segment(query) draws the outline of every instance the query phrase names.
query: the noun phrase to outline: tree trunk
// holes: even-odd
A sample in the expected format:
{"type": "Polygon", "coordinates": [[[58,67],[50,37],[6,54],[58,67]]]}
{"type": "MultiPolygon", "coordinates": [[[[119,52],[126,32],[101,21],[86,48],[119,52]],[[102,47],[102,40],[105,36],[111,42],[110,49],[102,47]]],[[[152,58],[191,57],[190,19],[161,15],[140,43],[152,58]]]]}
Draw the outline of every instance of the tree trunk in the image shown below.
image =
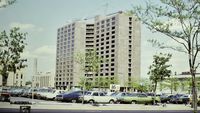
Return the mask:
{"type": "Polygon", "coordinates": [[[155,82],[154,92],[153,105],[155,105],[156,94],[157,82],[155,82]]]}
{"type": "Polygon", "coordinates": [[[8,73],[6,73],[2,75],[2,86],[7,86],[8,73]]]}
{"type": "Polygon", "coordinates": [[[195,73],[193,72],[191,72],[192,76],[192,100],[193,100],[191,105],[193,106],[190,106],[194,108],[194,113],[197,113],[197,97],[196,84],[195,73]]]}

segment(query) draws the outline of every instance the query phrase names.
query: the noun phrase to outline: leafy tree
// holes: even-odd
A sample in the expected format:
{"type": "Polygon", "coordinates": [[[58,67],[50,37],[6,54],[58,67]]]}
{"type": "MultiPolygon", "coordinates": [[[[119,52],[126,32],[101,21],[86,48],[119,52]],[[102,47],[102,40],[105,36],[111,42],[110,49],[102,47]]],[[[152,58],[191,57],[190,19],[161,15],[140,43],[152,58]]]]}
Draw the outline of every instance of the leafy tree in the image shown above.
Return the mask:
{"type": "Polygon", "coordinates": [[[165,80],[166,84],[166,88],[167,86],[170,90],[170,91],[172,95],[173,91],[177,91],[178,87],[179,89],[180,83],[180,82],[177,78],[173,77],[170,77],[165,80]]]}
{"type": "Polygon", "coordinates": [[[98,56],[97,55],[95,50],[90,50],[88,51],[84,54],[80,53],[77,53],[75,57],[76,62],[80,64],[81,66],[81,68],[85,73],[86,74],[84,78],[86,79],[87,77],[92,76],[94,77],[94,79],[98,78],[94,76],[94,75],[99,73],[100,63],[104,61],[98,56]]]}
{"type": "Polygon", "coordinates": [[[153,32],[157,32],[161,33],[165,35],[172,40],[176,42],[177,42],[177,47],[171,46],[164,43],[161,43],[157,40],[151,40],[152,43],[158,47],[162,48],[160,49],[166,48],[170,48],[177,51],[186,53],[188,57],[187,61],[188,59],[189,69],[191,74],[192,80],[192,84],[193,100],[194,112],[197,112],[197,98],[196,83],[195,74],[196,76],[196,71],[200,64],[200,62],[197,62],[197,58],[200,50],[200,35],[199,37],[200,29],[200,1],[198,0],[160,0],[160,4],[155,4],[151,2],[147,2],[146,7],[143,7],[139,6],[134,8],[134,12],[143,23],[153,32]],[[176,30],[175,27],[180,27],[176,30]]]}
{"type": "MultiPolygon", "coordinates": [[[[165,78],[170,76],[171,74],[171,70],[167,69],[170,67],[171,67],[171,65],[167,65],[167,64],[169,61],[172,55],[170,54],[164,54],[160,53],[159,55],[154,55],[153,57],[154,61],[153,59],[153,63],[154,64],[150,65],[149,70],[151,70],[147,73],[150,75],[150,78],[149,78],[152,82],[154,86],[153,92],[154,90],[154,96],[157,88],[157,85],[159,82],[164,80],[165,78]]],[[[154,104],[155,102],[155,97],[154,99],[154,104]]]]}
{"type": "Polygon", "coordinates": [[[25,68],[24,62],[25,62],[28,60],[21,58],[21,52],[22,54],[24,50],[26,45],[25,41],[26,37],[26,33],[23,33],[19,32],[19,28],[14,28],[12,29],[11,29],[9,34],[6,33],[6,31],[2,31],[0,34],[0,68],[0,75],[2,75],[2,85],[5,86],[7,85],[7,82],[8,76],[10,72],[14,72],[14,75],[18,69],[19,70],[23,68],[25,68]]]}
{"type": "Polygon", "coordinates": [[[4,3],[3,3],[4,1],[0,0],[0,4],[2,3],[3,4],[4,5],[0,5],[0,7],[0,8],[4,8],[15,3],[17,1],[15,0],[5,0],[5,1],[6,2],[4,3]]]}
{"type": "Polygon", "coordinates": [[[83,78],[85,77],[81,77],[79,83],[80,86],[85,86],[86,91],[87,90],[91,90],[92,89],[92,85],[91,81],[88,81],[90,80],[83,78]]]}
{"type": "Polygon", "coordinates": [[[133,91],[137,90],[139,92],[147,92],[151,90],[150,87],[151,87],[150,84],[152,83],[149,83],[149,80],[143,79],[141,80],[133,80],[131,83],[131,87],[135,90],[133,91]]]}

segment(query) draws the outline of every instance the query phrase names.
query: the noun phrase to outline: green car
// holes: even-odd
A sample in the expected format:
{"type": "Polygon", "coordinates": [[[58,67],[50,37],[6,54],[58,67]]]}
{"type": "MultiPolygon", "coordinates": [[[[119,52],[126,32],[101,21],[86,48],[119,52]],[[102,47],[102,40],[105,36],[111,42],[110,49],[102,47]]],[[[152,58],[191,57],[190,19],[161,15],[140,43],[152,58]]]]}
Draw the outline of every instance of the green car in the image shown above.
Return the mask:
{"type": "MultiPolygon", "coordinates": [[[[144,93],[132,93],[132,94],[125,96],[117,100],[120,101],[121,103],[125,103],[138,104],[153,104],[153,97],[149,96],[148,96],[144,93]]],[[[156,103],[160,101],[159,98],[156,98],[155,103],[156,101],[156,103]]]]}

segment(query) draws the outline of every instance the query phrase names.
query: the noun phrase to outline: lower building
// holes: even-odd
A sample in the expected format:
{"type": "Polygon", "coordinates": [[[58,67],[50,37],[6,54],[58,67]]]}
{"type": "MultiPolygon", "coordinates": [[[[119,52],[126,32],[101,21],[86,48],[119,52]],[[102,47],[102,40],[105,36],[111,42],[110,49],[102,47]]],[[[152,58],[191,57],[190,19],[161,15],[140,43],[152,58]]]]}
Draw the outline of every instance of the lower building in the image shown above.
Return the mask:
{"type": "Polygon", "coordinates": [[[32,81],[33,88],[34,87],[39,87],[37,88],[48,87],[54,87],[54,77],[53,73],[49,72],[44,73],[42,72],[38,73],[37,74],[33,76],[32,81]]]}
{"type": "MultiPolygon", "coordinates": [[[[25,86],[25,81],[24,70],[20,70],[20,71],[15,72],[17,73],[10,72],[7,80],[7,86],[21,87],[25,86]]],[[[0,75],[0,86],[2,86],[2,75],[0,75]]]]}
{"type": "MultiPolygon", "coordinates": [[[[174,94],[179,93],[191,94],[192,92],[192,81],[190,72],[183,72],[180,74],[176,74],[170,77],[172,78],[170,83],[169,81],[167,82],[164,81],[159,84],[158,85],[157,91],[155,92],[160,93],[170,93],[174,94]]],[[[196,73],[196,85],[197,93],[200,94],[200,73],[196,73]]]]}

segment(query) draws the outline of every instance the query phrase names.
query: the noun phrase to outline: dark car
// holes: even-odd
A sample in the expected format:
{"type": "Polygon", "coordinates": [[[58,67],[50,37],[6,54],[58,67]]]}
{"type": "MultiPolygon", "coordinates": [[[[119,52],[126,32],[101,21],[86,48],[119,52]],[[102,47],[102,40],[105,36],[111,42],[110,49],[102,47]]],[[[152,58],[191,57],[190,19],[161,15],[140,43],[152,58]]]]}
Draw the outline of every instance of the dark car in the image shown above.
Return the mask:
{"type": "Polygon", "coordinates": [[[179,98],[185,95],[183,94],[175,94],[177,95],[173,95],[170,100],[170,103],[177,104],[181,103],[181,98],[179,98]]]}
{"type": "Polygon", "coordinates": [[[173,96],[174,95],[168,95],[164,94],[160,96],[161,103],[169,103],[171,99],[173,96]]]}
{"type": "Polygon", "coordinates": [[[77,103],[75,102],[80,102],[80,99],[79,99],[81,95],[82,97],[83,91],[71,91],[73,92],[63,93],[65,94],[60,94],[56,96],[56,100],[61,101],[68,102],[77,103]]]}
{"type": "Polygon", "coordinates": [[[191,96],[192,95],[184,95],[179,98],[179,103],[186,104],[188,104],[190,102],[191,96]]]}

